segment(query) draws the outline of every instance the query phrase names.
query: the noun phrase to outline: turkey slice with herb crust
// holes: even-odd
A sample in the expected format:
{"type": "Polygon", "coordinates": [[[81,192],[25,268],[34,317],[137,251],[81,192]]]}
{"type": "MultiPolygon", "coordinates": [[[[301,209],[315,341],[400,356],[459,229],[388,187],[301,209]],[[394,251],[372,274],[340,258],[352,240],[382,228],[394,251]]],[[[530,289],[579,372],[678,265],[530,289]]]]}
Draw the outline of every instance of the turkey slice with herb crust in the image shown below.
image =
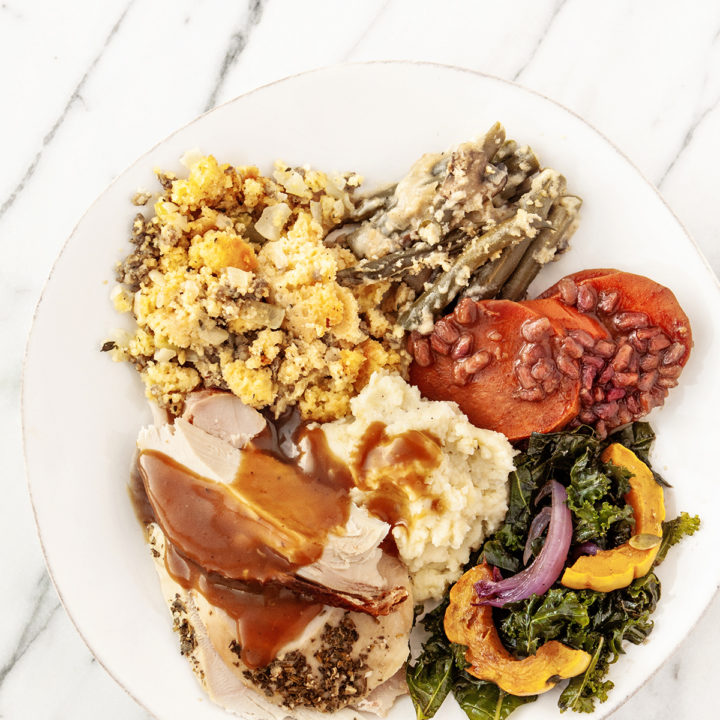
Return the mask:
{"type": "MultiPolygon", "coordinates": [[[[356,613],[333,607],[325,607],[307,626],[301,635],[280,649],[275,660],[263,668],[249,669],[239,656],[234,620],[223,610],[212,605],[196,590],[186,590],[169,575],[165,560],[166,540],[159,526],[153,523],[148,528],[148,538],[165,599],[172,614],[174,628],[180,635],[182,652],[205,690],[213,701],[248,720],[281,720],[287,716],[303,720],[319,720],[328,712],[335,712],[337,720],[351,720],[360,714],[348,706],[384,715],[402,688],[397,676],[408,654],[408,639],[413,619],[412,602],[407,602],[388,615],[377,619],[363,613],[356,613]]],[[[391,582],[409,588],[407,572],[397,560],[384,556],[380,571],[391,582]]]]}

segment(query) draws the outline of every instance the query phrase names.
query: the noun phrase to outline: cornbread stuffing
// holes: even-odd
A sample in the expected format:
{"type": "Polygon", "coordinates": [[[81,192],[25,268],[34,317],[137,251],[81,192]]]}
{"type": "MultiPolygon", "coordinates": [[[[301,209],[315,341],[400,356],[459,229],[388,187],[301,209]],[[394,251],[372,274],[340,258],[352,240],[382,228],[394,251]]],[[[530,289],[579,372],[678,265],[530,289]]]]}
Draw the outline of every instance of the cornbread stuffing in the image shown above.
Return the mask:
{"type": "MultiPolygon", "coordinates": [[[[138,325],[134,334],[115,333],[113,359],[133,362],[142,375],[148,398],[175,414],[181,412],[186,394],[196,388],[226,388],[256,409],[268,408],[277,416],[290,407],[298,405],[304,420],[331,421],[349,413],[349,400],[361,390],[374,370],[385,369],[405,375],[409,361],[395,317],[399,291],[386,282],[347,288],[335,281],[338,272],[357,262],[350,249],[324,242],[329,231],[346,219],[354,207],[352,197],[362,178],[353,174],[330,176],[318,171],[276,163],[272,177],[263,177],[256,167],[219,164],[213,156],[185,156],[188,178],[158,172],[162,191],[155,201],[152,216],[136,215],[132,228],[133,252],[118,265],[112,299],[118,312],[132,313],[138,325]]],[[[404,288],[405,299],[412,299],[412,290],[404,288]]]]}

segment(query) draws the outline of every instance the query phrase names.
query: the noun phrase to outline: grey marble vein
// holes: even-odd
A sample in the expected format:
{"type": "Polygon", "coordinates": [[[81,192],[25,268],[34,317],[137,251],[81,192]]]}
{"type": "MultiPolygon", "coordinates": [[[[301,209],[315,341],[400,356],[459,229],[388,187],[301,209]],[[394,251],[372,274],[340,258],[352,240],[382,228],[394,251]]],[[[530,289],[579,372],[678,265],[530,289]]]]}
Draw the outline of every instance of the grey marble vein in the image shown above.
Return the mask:
{"type": "Polygon", "coordinates": [[[17,663],[42,632],[46,629],[52,618],[59,609],[60,605],[56,598],[48,574],[45,571],[36,584],[37,588],[36,598],[31,610],[30,615],[23,628],[15,648],[9,658],[0,669],[0,687],[17,663]],[[51,608],[44,614],[43,610],[52,602],[51,608]]]}
{"type": "Polygon", "coordinates": [[[552,25],[568,0],[560,0],[555,6],[549,19],[545,26],[541,32],[535,45],[530,54],[522,65],[513,76],[512,80],[516,81],[533,60],[546,38],[552,25]]]}
{"type": "Polygon", "coordinates": [[[252,0],[249,7],[247,17],[241,28],[234,32],[229,41],[222,63],[211,92],[204,107],[205,111],[212,109],[216,104],[218,95],[229,71],[237,61],[247,45],[252,30],[261,20],[265,4],[264,0],[252,0]]]}
{"type": "Polygon", "coordinates": [[[73,106],[77,101],[82,99],[81,94],[83,88],[97,66],[123,22],[135,0],[130,0],[111,29],[99,51],[73,91],[60,114],[55,121],[48,133],[44,136],[41,147],[32,160],[19,182],[0,206],[0,219],[15,202],[34,174],[45,151],[64,122],[73,106]]]}
{"type": "Polygon", "coordinates": [[[684,152],[692,141],[696,131],[708,116],[717,106],[720,99],[717,99],[703,110],[692,123],[686,132],[684,137],[678,150],[671,160],[657,183],[657,187],[661,188],[664,182],[684,152]]]}
{"type": "Polygon", "coordinates": [[[386,0],[381,7],[362,31],[360,35],[347,52],[343,55],[342,60],[346,60],[350,58],[355,51],[361,44],[372,30],[386,11],[391,1],[392,0],[386,0]]]}

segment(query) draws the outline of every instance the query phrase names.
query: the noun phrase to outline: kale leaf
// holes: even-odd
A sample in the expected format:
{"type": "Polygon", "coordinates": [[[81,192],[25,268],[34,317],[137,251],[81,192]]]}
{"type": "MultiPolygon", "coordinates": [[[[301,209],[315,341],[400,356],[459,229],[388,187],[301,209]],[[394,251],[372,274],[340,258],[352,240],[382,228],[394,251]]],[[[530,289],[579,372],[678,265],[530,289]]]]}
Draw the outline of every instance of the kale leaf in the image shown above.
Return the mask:
{"type": "Polygon", "coordinates": [[[617,536],[621,534],[630,536],[634,522],[632,509],[623,499],[629,488],[630,472],[611,463],[602,463],[598,458],[600,448],[598,443],[598,447],[588,447],[583,454],[577,457],[569,471],[570,481],[568,488],[568,505],[574,516],[574,543],[594,541],[604,548],[616,545],[617,536]]]}
{"type": "Polygon", "coordinates": [[[697,516],[690,516],[687,512],[682,512],[679,516],[669,521],[663,522],[663,536],[655,562],[656,566],[664,560],[670,547],[678,543],[683,537],[693,535],[700,527],[700,518],[697,516]]]}
{"type": "Polygon", "coordinates": [[[503,524],[493,537],[483,548],[487,561],[496,567],[514,573],[521,569],[521,559],[530,523],[536,511],[533,505],[533,499],[542,485],[546,482],[545,467],[526,456],[520,455],[516,460],[516,470],[509,475],[509,489],[508,510],[503,524]]]}
{"type": "Polygon", "coordinates": [[[656,576],[651,573],[635,581],[629,587],[606,593],[589,590],[576,591],[561,587],[552,588],[542,597],[534,596],[518,603],[508,604],[498,611],[498,627],[504,646],[516,655],[525,656],[532,654],[545,642],[555,640],[589,653],[593,660],[584,674],[572,679],[561,695],[559,705],[562,710],[571,709],[582,712],[592,712],[596,701],[604,701],[613,684],[603,679],[622,651],[623,642],[641,643],[649,634],[654,626],[650,618],[660,596],[660,585],[656,576]]]}
{"type": "MultiPolygon", "coordinates": [[[[516,573],[523,568],[522,556],[530,524],[538,509],[534,501],[542,487],[552,478],[567,486],[568,505],[573,513],[575,545],[592,540],[603,548],[616,546],[631,537],[634,521],[631,507],[623,499],[629,488],[629,474],[625,469],[601,462],[599,458],[608,442],[600,441],[587,426],[573,431],[531,435],[525,452],[516,457],[516,469],[509,477],[510,489],[507,514],[503,525],[485,544],[481,552],[471,558],[471,564],[476,564],[481,554],[492,565],[510,573],[516,573]]],[[[643,447],[652,431],[648,430],[627,435],[627,441],[643,447]]],[[[543,545],[541,539],[533,544],[533,550],[538,552],[543,545]]]]}
{"type": "Polygon", "coordinates": [[[607,671],[608,664],[602,654],[605,644],[605,638],[600,636],[589,666],[584,673],[571,679],[559,698],[558,705],[562,712],[569,709],[579,712],[589,713],[593,712],[596,700],[603,702],[607,700],[607,694],[615,686],[611,681],[602,679],[607,671]]]}
{"type": "Polygon", "coordinates": [[[422,654],[414,665],[408,665],[406,671],[406,678],[408,687],[416,712],[417,720],[425,720],[433,717],[444,701],[453,686],[453,656],[448,652],[437,652],[442,649],[434,643],[430,645],[424,645],[422,654]]]}
{"type": "Polygon", "coordinates": [[[579,634],[570,631],[562,641],[580,648],[591,654],[592,660],[587,670],[581,675],[571,679],[559,698],[558,705],[562,711],[569,709],[579,712],[593,712],[596,702],[604,702],[613,686],[612,682],[604,679],[610,667],[624,651],[622,645],[625,640],[637,644],[642,643],[652,630],[653,623],[650,617],[655,608],[660,595],[660,584],[653,572],[636,580],[628,587],[608,593],[600,593],[593,591],[583,591],[579,593],[588,604],[588,613],[591,621],[588,629],[579,634]]]}
{"type": "Polygon", "coordinates": [[[408,663],[406,670],[406,679],[411,697],[416,711],[417,720],[425,720],[433,717],[451,690],[454,680],[453,673],[455,660],[452,645],[445,635],[443,627],[443,618],[449,602],[448,596],[433,610],[427,613],[420,622],[430,635],[422,647],[422,652],[414,664],[408,663]]]}
{"type": "Polygon", "coordinates": [[[538,464],[550,462],[555,469],[569,471],[577,458],[589,448],[596,452],[599,443],[590,428],[583,426],[574,431],[543,434],[533,433],[528,441],[527,456],[535,460],[538,464]]]}
{"type": "Polygon", "coordinates": [[[611,478],[603,472],[599,472],[594,462],[595,458],[588,447],[582,455],[577,458],[570,469],[570,484],[568,488],[568,499],[576,506],[595,503],[607,495],[611,489],[611,478]]]}
{"type": "MultiPolygon", "coordinates": [[[[581,543],[593,540],[605,548],[615,546],[619,543],[608,541],[608,534],[614,524],[621,523],[627,528],[631,528],[634,524],[634,518],[632,508],[628,505],[620,506],[604,501],[595,505],[586,502],[578,506],[574,506],[568,502],[574,516],[574,533],[573,538],[575,543],[581,543]]],[[[622,528],[614,528],[613,538],[618,535],[622,528]]],[[[626,532],[628,537],[632,533],[626,532]]]]}
{"type": "Polygon", "coordinates": [[[476,564],[481,553],[491,565],[512,573],[518,572],[523,567],[522,556],[530,524],[537,511],[534,500],[540,490],[556,473],[557,469],[569,470],[578,455],[582,455],[589,446],[597,453],[597,443],[589,432],[578,430],[573,433],[533,434],[529,440],[527,451],[515,457],[516,470],[510,474],[508,508],[503,526],[483,545],[482,552],[471,558],[471,564],[476,564]]]}
{"type": "Polygon", "coordinates": [[[572,627],[578,631],[588,626],[590,622],[586,603],[582,602],[574,591],[570,591],[560,588],[552,588],[543,596],[534,595],[526,600],[504,606],[502,613],[507,615],[498,627],[505,647],[516,655],[527,656],[534,654],[547,639],[554,639],[566,632],[568,627],[572,627]]]}
{"type": "Polygon", "coordinates": [[[469,675],[465,672],[460,672],[453,687],[453,694],[458,703],[470,720],[504,720],[516,709],[522,705],[536,700],[537,696],[518,697],[505,692],[492,682],[479,680],[469,675]]]}
{"type": "Polygon", "coordinates": [[[649,465],[649,454],[656,437],[649,423],[645,422],[635,422],[612,435],[612,441],[621,443],[635,454],[643,462],[649,465]]]}

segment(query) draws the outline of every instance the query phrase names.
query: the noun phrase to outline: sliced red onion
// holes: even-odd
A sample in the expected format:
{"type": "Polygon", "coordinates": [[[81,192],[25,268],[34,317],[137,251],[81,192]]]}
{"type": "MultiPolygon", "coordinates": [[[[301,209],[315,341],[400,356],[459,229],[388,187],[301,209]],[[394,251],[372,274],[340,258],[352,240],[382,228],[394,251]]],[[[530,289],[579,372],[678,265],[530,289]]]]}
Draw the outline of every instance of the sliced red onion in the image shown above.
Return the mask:
{"type": "Polygon", "coordinates": [[[534,505],[537,506],[543,498],[551,494],[552,484],[551,486],[552,481],[548,481],[539,491],[534,501],[534,505]]]}
{"type": "Polygon", "coordinates": [[[583,555],[587,555],[594,556],[602,548],[594,542],[588,541],[576,546],[573,550],[572,557],[575,559],[583,555]]]}
{"type": "Polygon", "coordinates": [[[480,601],[476,604],[501,607],[507,603],[520,601],[534,594],[542,595],[553,585],[560,575],[564,567],[572,538],[572,522],[571,513],[566,503],[567,495],[565,488],[556,481],[550,481],[552,499],[551,514],[547,537],[542,550],[530,566],[512,577],[499,581],[481,581],[473,585],[480,601]]]}
{"type": "Polygon", "coordinates": [[[533,519],[529,529],[528,536],[524,549],[523,560],[523,564],[526,566],[532,554],[532,544],[536,538],[540,537],[550,522],[551,512],[551,507],[544,507],[533,519]]]}

